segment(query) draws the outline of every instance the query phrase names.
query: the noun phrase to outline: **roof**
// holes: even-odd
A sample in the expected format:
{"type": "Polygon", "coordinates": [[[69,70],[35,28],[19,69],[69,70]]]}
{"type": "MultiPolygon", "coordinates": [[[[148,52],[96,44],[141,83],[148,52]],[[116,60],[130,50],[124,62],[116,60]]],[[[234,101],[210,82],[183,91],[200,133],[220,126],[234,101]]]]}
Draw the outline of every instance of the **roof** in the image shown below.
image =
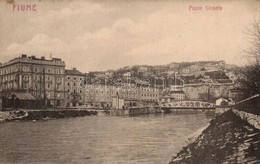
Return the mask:
{"type": "Polygon", "coordinates": [[[69,70],[66,69],[65,72],[66,75],[78,75],[83,76],[85,75],[81,72],[75,69],[69,70]]]}
{"type": "Polygon", "coordinates": [[[223,101],[227,101],[229,100],[223,97],[219,97],[221,98],[216,99],[216,101],[221,101],[219,100],[223,101]]]}
{"type": "Polygon", "coordinates": [[[27,93],[15,93],[11,95],[14,96],[14,97],[19,99],[22,100],[35,100],[35,99],[31,94],[27,93]]]}

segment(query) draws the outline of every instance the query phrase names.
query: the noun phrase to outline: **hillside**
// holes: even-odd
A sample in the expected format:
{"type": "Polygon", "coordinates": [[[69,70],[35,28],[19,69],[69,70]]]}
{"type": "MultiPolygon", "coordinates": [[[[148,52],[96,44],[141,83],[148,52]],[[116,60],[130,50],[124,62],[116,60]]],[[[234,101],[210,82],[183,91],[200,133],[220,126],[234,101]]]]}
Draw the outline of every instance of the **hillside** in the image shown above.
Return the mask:
{"type": "Polygon", "coordinates": [[[174,62],[164,65],[142,65],[128,66],[115,70],[111,70],[103,72],[91,72],[87,74],[89,81],[96,78],[100,79],[109,78],[113,79],[118,78],[122,79],[124,81],[135,78],[136,79],[144,79],[148,80],[150,84],[155,85],[153,84],[160,85],[163,83],[161,82],[154,82],[158,79],[165,79],[164,83],[167,85],[172,85],[174,77],[177,77],[177,80],[173,83],[180,84],[185,84],[208,83],[230,83],[236,81],[238,77],[236,70],[237,66],[224,63],[226,61],[199,61],[197,62],[184,62],[178,63],[174,62]]]}

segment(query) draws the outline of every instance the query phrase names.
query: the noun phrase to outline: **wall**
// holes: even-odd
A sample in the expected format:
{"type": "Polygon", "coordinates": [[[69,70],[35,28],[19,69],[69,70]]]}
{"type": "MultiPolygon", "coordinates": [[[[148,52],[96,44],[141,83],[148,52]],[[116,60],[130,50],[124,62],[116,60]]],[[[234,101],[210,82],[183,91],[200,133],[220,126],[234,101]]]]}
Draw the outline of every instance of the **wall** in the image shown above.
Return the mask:
{"type": "Polygon", "coordinates": [[[224,97],[228,97],[228,91],[234,87],[233,84],[227,84],[225,85],[214,85],[210,86],[206,85],[184,85],[184,87],[183,89],[186,95],[186,98],[189,100],[195,100],[199,99],[201,94],[208,94],[208,92],[215,98],[224,97]]]}

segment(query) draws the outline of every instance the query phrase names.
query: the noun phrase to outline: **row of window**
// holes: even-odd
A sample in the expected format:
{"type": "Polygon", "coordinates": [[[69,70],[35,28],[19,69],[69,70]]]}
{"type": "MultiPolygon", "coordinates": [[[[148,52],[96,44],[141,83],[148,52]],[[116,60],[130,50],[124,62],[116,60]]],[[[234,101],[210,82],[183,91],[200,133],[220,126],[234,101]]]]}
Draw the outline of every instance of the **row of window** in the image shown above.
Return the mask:
{"type": "MultiPolygon", "coordinates": [[[[68,87],[72,85],[71,84],[69,81],[67,84],[68,87]]],[[[74,82],[73,85],[74,86],[76,87],[77,85],[78,84],[74,82]]]]}
{"type": "Polygon", "coordinates": [[[13,72],[17,72],[18,71],[18,67],[12,66],[13,67],[9,67],[0,69],[0,75],[3,75],[8,74],[13,72]]]}
{"type": "MultiPolygon", "coordinates": [[[[67,91],[68,93],[72,93],[70,92],[73,91],[73,93],[78,93],[76,90],[76,89],[71,90],[69,89],[67,91]]],[[[79,90],[79,93],[83,93],[82,92],[82,90],[79,90]]]]}
{"type": "Polygon", "coordinates": [[[15,80],[15,75],[9,75],[7,76],[2,76],[0,79],[2,82],[8,81],[15,80]]]}
{"type": "Polygon", "coordinates": [[[142,91],[157,91],[157,89],[146,88],[142,88],[142,91]]]}
{"type": "MultiPolygon", "coordinates": [[[[11,83],[8,83],[4,85],[0,85],[0,88],[5,89],[13,88],[17,88],[18,87],[17,83],[13,82],[9,82],[11,83]]],[[[29,88],[29,84],[28,82],[24,82],[23,84],[22,82],[22,88],[26,89],[29,88]]],[[[40,89],[40,88],[39,84],[35,83],[33,89],[40,89]]],[[[60,84],[56,84],[56,90],[60,90],[61,89],[61,85],[60,84]]],[[[47,89],[50,89],[52,86],[53,85],[48,83],[46,86],[47,86],[47,89]]]]}
{"type": "Polygon", "coordinates": [[[12,82],[13,83],[8,83],[4,85],[0,85],[0,88],[1,90],[6,89],[12,89],[10,88],[14,89],[12,88],[17,88],[17,84],[12,82]]]}
{"type": "MultiPolygon", "coordinates": [[[[69,80],[72,78],[69,76],[66,78],[69,80]]],[[[77,79],[77,77],[73,77],[73,80],[77,80],[77,79]]],[[[81,82],[82,78],[81,76],[78,80],[80,80],[81,82]]]]}
{"type": "MultiPolygon", "coordinates": [[[[46,77],[48,81],[54,80],[53,76],[51,76],[47,75],[46,77]]],[[[62,79],[61,77],[55,77],[56,81],[60,82],[62,79]]]]}
{"type": "MultiPolygon", "coordinates": [[[[18,76],[16,75],[8,75],[6,76],[0,77],[0,79],[2,82],[16,80],[14,79],[18,80],[18,76]]],[[[29,80],[30,75],[22,75],[22,79],[25,80],[29,80]]],[[[53,80],[55,79],[51,76],[47,75],[44,77],[49,81],[53,80]]],[[[33,80],[40,80],[40,75],[34,75],[33,78],[33,80]]],[[[62,79],[61,77],[56,77],[56,81],[60,82],[62,79]]]]}
{"type": "MultiPolygon", "coordinates": [[[[25,72],[29,72],[31,71],[30,67],[31,68],[30,66],[21,66],[23,67],[17,66],[13,66],[9,67],[0,69],[0,75],[3,75],[19,71],[19,70],[25,72]]],[[[50,73],[63,74],[64,72],[64,70],[62,69],[47,68],[47,70],[45,67],[45,71],[46,73],[50,73]]],[[[33,71],[36,72],[43,72],[43,68],[41,67],[33,67],[33,71]]]]}
{"type": "Polygon", "coordinates": [[[157,102],[159,100],[155,99],[142,99],[142,101],[150,101],[157,102]]]}
{"type": "Polygon", "coordinates": [[[155,94],[141,94],[141,96],[147,97],[145,96],[149,97],[147,96],[153,97],[157,97],[159,95],[155,94]]]}

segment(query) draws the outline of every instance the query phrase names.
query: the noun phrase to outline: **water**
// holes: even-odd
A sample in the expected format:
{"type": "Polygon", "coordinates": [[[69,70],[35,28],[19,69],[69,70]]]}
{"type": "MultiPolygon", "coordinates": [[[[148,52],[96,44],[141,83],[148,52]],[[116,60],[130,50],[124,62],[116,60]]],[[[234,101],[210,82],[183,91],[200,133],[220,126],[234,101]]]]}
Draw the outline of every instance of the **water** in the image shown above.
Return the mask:
{"type": "Polygon", "coordinates": [[[0,163],[34,163],[38,162],[43,163],[131,163],[167,163],[175,153],[177,153],[181,148],[187,144],[186,140],[188,135],[194,133],[202,127],[207,125],[212,117],[204,115],[175,115],[171,114],[165,115],[144,115],[136,117],[123,117],[107,116],[103,117],[93,116],[76,118],[30,122],[13,122],[0,124],[0,163]]]}

